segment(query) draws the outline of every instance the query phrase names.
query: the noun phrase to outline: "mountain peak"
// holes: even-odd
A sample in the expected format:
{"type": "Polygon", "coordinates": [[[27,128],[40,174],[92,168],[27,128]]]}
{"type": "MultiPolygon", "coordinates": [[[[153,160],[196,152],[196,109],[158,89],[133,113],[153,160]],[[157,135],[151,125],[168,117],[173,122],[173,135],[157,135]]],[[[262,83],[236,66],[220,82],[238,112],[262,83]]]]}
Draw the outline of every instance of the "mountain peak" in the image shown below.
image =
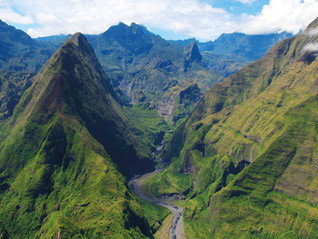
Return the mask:
{"type": "Polygon", "coordinates": [[[144,53],[148,53],[153,45],[153,40],[152,42],[151,34],[144,31],[144,28],[140,25],[133,23],[129,26],[123,23],[120,23],[116,26],[110,27],[107,31],[102,34],[102,37],[108,42],[117,42],[117,44],[126,49],[132,54],[136,55],[144,53]]]}
{"type": "Polygon", "coordinates": [[[202,57],[200,53],[197,45],[196,42],[193,42],[191,43],[186,46],[185,47],[186,60],[193,61],[198,61],[198,62],[202,60],[202,57]]]}
{"type": "Polygon", "coordinates": [[[79,48],[84,50],[84,49],[92,51],[92,49],[87,39],[82,33],[78,32],[74,34],[62,45],[68,45],[66,44],[72,43],[79,48]]]}
{"type": "Polygon", "coordinates": [[[86,38],[82,33],[78,32],[74,34],[67,40],[73,42],[74,44],[79,45],[80,43],[81,42],[86,41],[87,43],[87,39],[86,38]]]}

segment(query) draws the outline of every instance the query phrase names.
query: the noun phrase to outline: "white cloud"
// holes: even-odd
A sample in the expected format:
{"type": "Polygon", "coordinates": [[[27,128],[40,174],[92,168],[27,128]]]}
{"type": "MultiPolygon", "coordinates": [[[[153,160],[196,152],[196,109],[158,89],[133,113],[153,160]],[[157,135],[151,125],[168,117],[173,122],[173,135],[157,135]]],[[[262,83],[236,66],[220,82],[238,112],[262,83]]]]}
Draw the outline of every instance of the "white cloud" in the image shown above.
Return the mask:
{"type": "Polygon", "coordinates": [[[33,17],[40,27],[28,29],[28,33],[33,37],[64,33],[73,33],[78,31],[91,34],[104,32],[112,25],[122,22],[129,24],[132,22],[142,24],[150,28],[163,29],[185,35],[193,36],[203,39],[209,39],[214,38],[222,33],[221,25],[230,20],[230,14],[223,9],[215,8],[208,4],[199,2],[199,0],[181,0],[177,1],[171,0],[107,0],[109,1],[101,0],[43,0],[39,1],[21,0],[1,0],[11,7],[19,6],[19,10],[26,14],[33,17]]]}
{"type": "Polygon", "coordinates": [[[302,50],[302,52],[311,52],[318,51],[318,43],[308,43],[310,44],[305,45],[302,50]]]}
{"type": "Polygon", "coordinates": [[[18,13],[13,11],[12,9],[8,8],[4,7],[6,8],[0,8],[0,15],[2,20],[6,22],[10,22],[20,24],[30,24],[34,23],[34,21],[31,16],[24,16],[18,13]]]}
{"type": "MultiPolygon", "coordinates": [[[[81,32],[91,34],[97,34],[105,31],[111,26],[121,22],[128,24],[132,22],[142,24],[151,29],[161,29],[166,32],[170,31],[180,35],[185,35],[189,37],[195,37],[202,40],[213,40],[222,33],[241,32],[249,34],[256,34],[288,31],[293,33],[297,33],[304,28],[317,16],[318,8],[318,0],[271,0],[269,4],[264,6],[261,12],[257,15],[248,15],[234,16],[223,9],[216,8],[207,3],[199,2],[203,0],[133,0],[54,0],[43,0],[39,1],[33,0],[0,0],[0,18],[5,21],[29,24],[32,23],[40,27],[32,27],[26,32],[33,37],[65,33],[81,32]]],[[[236,0],[245,3],[251,3],[255,0],[236,0]]]]}
{"type": "Polygon", "coordinates": [[[317,28],[311,29],[310,30],[305,32],[305,34],[310,35],[308,36],[313,36],[318,35],[318,26],[317,28]]]}
{"type": "Polygon", "coordinates": [[[295,34],[299,33],[300,30],[304,30],[307,25],[317,17],[318,9],[318,0],[271,0],[269,4],[264,6],[260,14],[256,16],[248,15],[242,15],[239,20],[239,22],[235,24],[235,28],[239,31],[249,34],[259,34],[266,33],[281,32],[286,31],[295,34]]]}

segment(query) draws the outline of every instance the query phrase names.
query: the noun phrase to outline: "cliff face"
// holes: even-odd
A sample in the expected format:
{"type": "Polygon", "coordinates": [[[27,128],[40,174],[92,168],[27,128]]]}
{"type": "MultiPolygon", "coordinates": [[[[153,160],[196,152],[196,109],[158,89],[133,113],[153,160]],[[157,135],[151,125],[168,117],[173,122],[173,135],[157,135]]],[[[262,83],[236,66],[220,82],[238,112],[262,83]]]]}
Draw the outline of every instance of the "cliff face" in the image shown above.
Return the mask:
{"type": "Polygon", "coordinates": [[[178,121],[184,119],[191,111],[195,106],[202,96],[202,92],[196,84],[186,85],[182,87],[178,85],[169,89],[163,96],[161,100],[155,104],[155,108],[157,109],[159,113],[166,121],[170,121],[175,124],[179,124],[178,121]]]}

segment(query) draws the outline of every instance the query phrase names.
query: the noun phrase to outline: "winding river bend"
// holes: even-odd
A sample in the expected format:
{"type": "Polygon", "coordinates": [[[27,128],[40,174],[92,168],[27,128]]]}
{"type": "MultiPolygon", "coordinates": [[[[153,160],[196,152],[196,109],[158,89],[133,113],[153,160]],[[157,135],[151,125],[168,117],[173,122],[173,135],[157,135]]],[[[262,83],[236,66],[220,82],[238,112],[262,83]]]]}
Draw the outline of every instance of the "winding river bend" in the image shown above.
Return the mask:
{"type": "MultiPolygon", "coordinates": [[[[173,215],[173,217],[169,231],[169,239],[184,239],[185,237],[184,233],[183,212],[183,208],[173,204],[169,203],[166,202],[160,199],[150,197],[143,192],[142,187],[143,184],[145,179],[149,178],[162,171],[165,167],[163,165],[163,167],[152,172],[142,175],[138,175],[131,179],[128,184],[133,191],[141,198],[148,201],[155,203],[161,206],[165,207],[170,210],[173,215]]],[[[159,159],[157,155],[160,151],[162,147],[162,146],[157,148],[157,151],[155,155],[156,157],[156,161],[162,163],[161,159],[159,159]]]]}

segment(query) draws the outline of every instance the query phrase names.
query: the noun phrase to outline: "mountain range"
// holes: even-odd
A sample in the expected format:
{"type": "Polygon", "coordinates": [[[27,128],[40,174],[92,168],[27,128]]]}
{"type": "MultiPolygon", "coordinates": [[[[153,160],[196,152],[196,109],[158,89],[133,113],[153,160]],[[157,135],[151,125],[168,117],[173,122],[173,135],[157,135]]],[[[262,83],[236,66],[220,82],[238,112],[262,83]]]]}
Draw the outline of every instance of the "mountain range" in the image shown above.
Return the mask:
{"type": "Polygon", "coordinates": [[[186,236],[192,238],[316,238],[318,234],[317,182],[318,50],[318,18],[300,34],[272,44],[290,35],[286,33],[263,36],[249,36],[237,33],[223,35],[214,42],[202,43],[192,40],[172,42],[150,32],[144,27],[133,23],[129,26],[121,23],[98,35],[74,34],[33,39],[23,32],[0,21],[0,84],[0,238],[153,238],[158,229],[167,227],[164,220],[169,213],[166,209],[137,197],[128,185],[128,181],[148,172],[155,172],[144,179],[142,190],[152,197],[171,200],[185,208],[176,212],[183,216],[186,236]]]}
{"type": "MultiPolygon", "coordinates": [[[[275,34],[257,37],[240,34],[233,34],[223,35],[214,42],[200,43],[196,41],[184,41],[188,44],[181,44],[177,42],[166,41],[159,36],[150,32],[144,27],[134,23],[130,26],[120,23],[116,26],[110,27],[107,31],[99,35],[87,35],[88,40],[92,46],[99,61],[112,82],[114,88],[121,96],[122,100],[132,104],[141,104],[150,103],[165,120],[177,125],[191,112],[201,96],[214,84],[221,81],[231,73],[238,70],[266,52],[272,44],[289,35],[285,34],[275,34]],[[184,92],[193,99],[186,104],[182,104],[184,92]],[[258,41],[264,37],[266,40],[258,41]],[[230,41],[232,48],[228,47],[230,41]]],[[[2,48],[8,60],[3,62],[2,69],[12,71],[18,71],[37,72],[45,62],[69,36],[63,35],[32,39],[25,33],[1,22],[3,38],[2,48]],[[14,53],[8,55],[6,49],[12,45],[14,46],[14,53]],[[11,42],[17,42],[16,46],[11,42]],[[11,33],[12,38],[7,32],[11,33]],[[22,46],[20,42],[24,42],[22,46]]]]}

